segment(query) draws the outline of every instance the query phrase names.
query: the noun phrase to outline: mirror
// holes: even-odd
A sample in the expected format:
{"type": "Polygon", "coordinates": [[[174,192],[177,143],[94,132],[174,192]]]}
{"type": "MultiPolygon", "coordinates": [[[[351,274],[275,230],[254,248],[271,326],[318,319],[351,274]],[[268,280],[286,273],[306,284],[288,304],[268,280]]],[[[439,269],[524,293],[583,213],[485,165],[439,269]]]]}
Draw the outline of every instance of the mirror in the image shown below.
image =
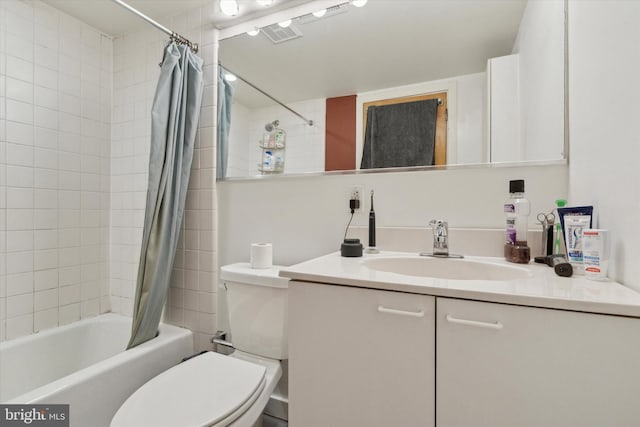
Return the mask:
{"type": "Polygon", "coordinates": [[[308,13],[295,19],[288,29],[262,25],[258,36],[240,35],[220,40],[219,62],[224,68],[241,78],[231,84],[233,89],[226,178],[252,177],[268,174],[292,174],[357,170],[361,167],[366,125],[364,104],[444,93],[446,100],[444,107],[446,146],[440,165],[557,160],[565,158],[565,0],[437,0],[423,1],[401,0],[369,0],[364,7],[335,2],[320,19],[308,13]],[[270,148],[267,128],[276,121],[287,134],[279,152],[270,148]],[[242,81],[247,81],[289,108],[284,107],[242,81]],[[265,154],[269,155],[270,164],[265,164],[265,154]],[[274,168],[278,160],[281,171],[274,168]]]}

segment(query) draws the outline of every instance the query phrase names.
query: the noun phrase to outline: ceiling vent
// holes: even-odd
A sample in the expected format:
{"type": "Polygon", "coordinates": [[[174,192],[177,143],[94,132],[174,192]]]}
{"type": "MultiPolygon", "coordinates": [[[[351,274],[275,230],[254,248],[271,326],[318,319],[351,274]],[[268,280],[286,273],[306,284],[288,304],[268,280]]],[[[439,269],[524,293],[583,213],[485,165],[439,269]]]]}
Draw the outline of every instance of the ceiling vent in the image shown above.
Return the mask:
{"type": "Polygon", "coordinates": [[[280,27],[278,24],[273,24],[268,26],[261,29],[261,33],[267,37],[272,43],[277,44],[292,40],[303,36],[302,32],[292,23],[292,24],[285,28],[280,27]]]}

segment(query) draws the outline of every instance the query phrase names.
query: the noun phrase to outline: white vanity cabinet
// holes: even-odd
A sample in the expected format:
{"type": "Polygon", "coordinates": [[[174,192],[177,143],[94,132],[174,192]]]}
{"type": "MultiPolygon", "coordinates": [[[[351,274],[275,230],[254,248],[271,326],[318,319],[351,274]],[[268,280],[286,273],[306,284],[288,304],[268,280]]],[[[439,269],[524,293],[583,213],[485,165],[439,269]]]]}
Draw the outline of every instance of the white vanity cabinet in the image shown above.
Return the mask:
{"type": "Polygon", "coordinates": [[[436,425],[450,427],[494,427],[587,426],[603,427],[640,425],[640,319],[445,298],[437,298],[436,363],[436,425]]]}
{"type": "Polygon", "coordinates": [[[289,421],[291,426],[320,427],[433,426],[435,419],[435,359],[435,298],[431,296],[293,281],[289,288],[289,421]]]}

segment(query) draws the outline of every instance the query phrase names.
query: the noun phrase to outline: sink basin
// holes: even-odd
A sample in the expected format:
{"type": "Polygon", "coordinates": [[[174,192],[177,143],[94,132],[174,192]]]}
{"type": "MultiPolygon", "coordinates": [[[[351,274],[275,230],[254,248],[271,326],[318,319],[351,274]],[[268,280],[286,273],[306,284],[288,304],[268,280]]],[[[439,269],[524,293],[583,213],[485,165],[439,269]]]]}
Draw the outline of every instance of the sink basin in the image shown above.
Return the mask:
{"type": "Polygon", "coordinates": [[[423,257],[417,256],[413,257],[385,257],[365,259],[363,265],[373,270],[413,276],[457,280],[482,280],[505,281],[531,277],[532,273],[524,268],[466,259],[423,257]]]}

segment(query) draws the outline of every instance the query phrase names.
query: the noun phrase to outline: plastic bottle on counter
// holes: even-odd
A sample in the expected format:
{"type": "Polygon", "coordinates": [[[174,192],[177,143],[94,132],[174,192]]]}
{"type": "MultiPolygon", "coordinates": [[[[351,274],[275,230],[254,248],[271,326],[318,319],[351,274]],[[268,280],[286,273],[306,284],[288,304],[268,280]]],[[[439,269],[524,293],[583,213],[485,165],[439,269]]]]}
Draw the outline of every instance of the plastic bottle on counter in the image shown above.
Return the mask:
{"type": "Polygon", "coordinates": [[[528,263],[530,260],[530,248],[527,243],[528,223],[528,217],[530,213],[530,202],[525,198],[524,191],[524,180],[511,180],[509,183],[509,190],[510,196],[504,205],[504,211],[506,215],[506,240],[504,248],[504,256],[507,261],[515,263],[528,263]]]}

